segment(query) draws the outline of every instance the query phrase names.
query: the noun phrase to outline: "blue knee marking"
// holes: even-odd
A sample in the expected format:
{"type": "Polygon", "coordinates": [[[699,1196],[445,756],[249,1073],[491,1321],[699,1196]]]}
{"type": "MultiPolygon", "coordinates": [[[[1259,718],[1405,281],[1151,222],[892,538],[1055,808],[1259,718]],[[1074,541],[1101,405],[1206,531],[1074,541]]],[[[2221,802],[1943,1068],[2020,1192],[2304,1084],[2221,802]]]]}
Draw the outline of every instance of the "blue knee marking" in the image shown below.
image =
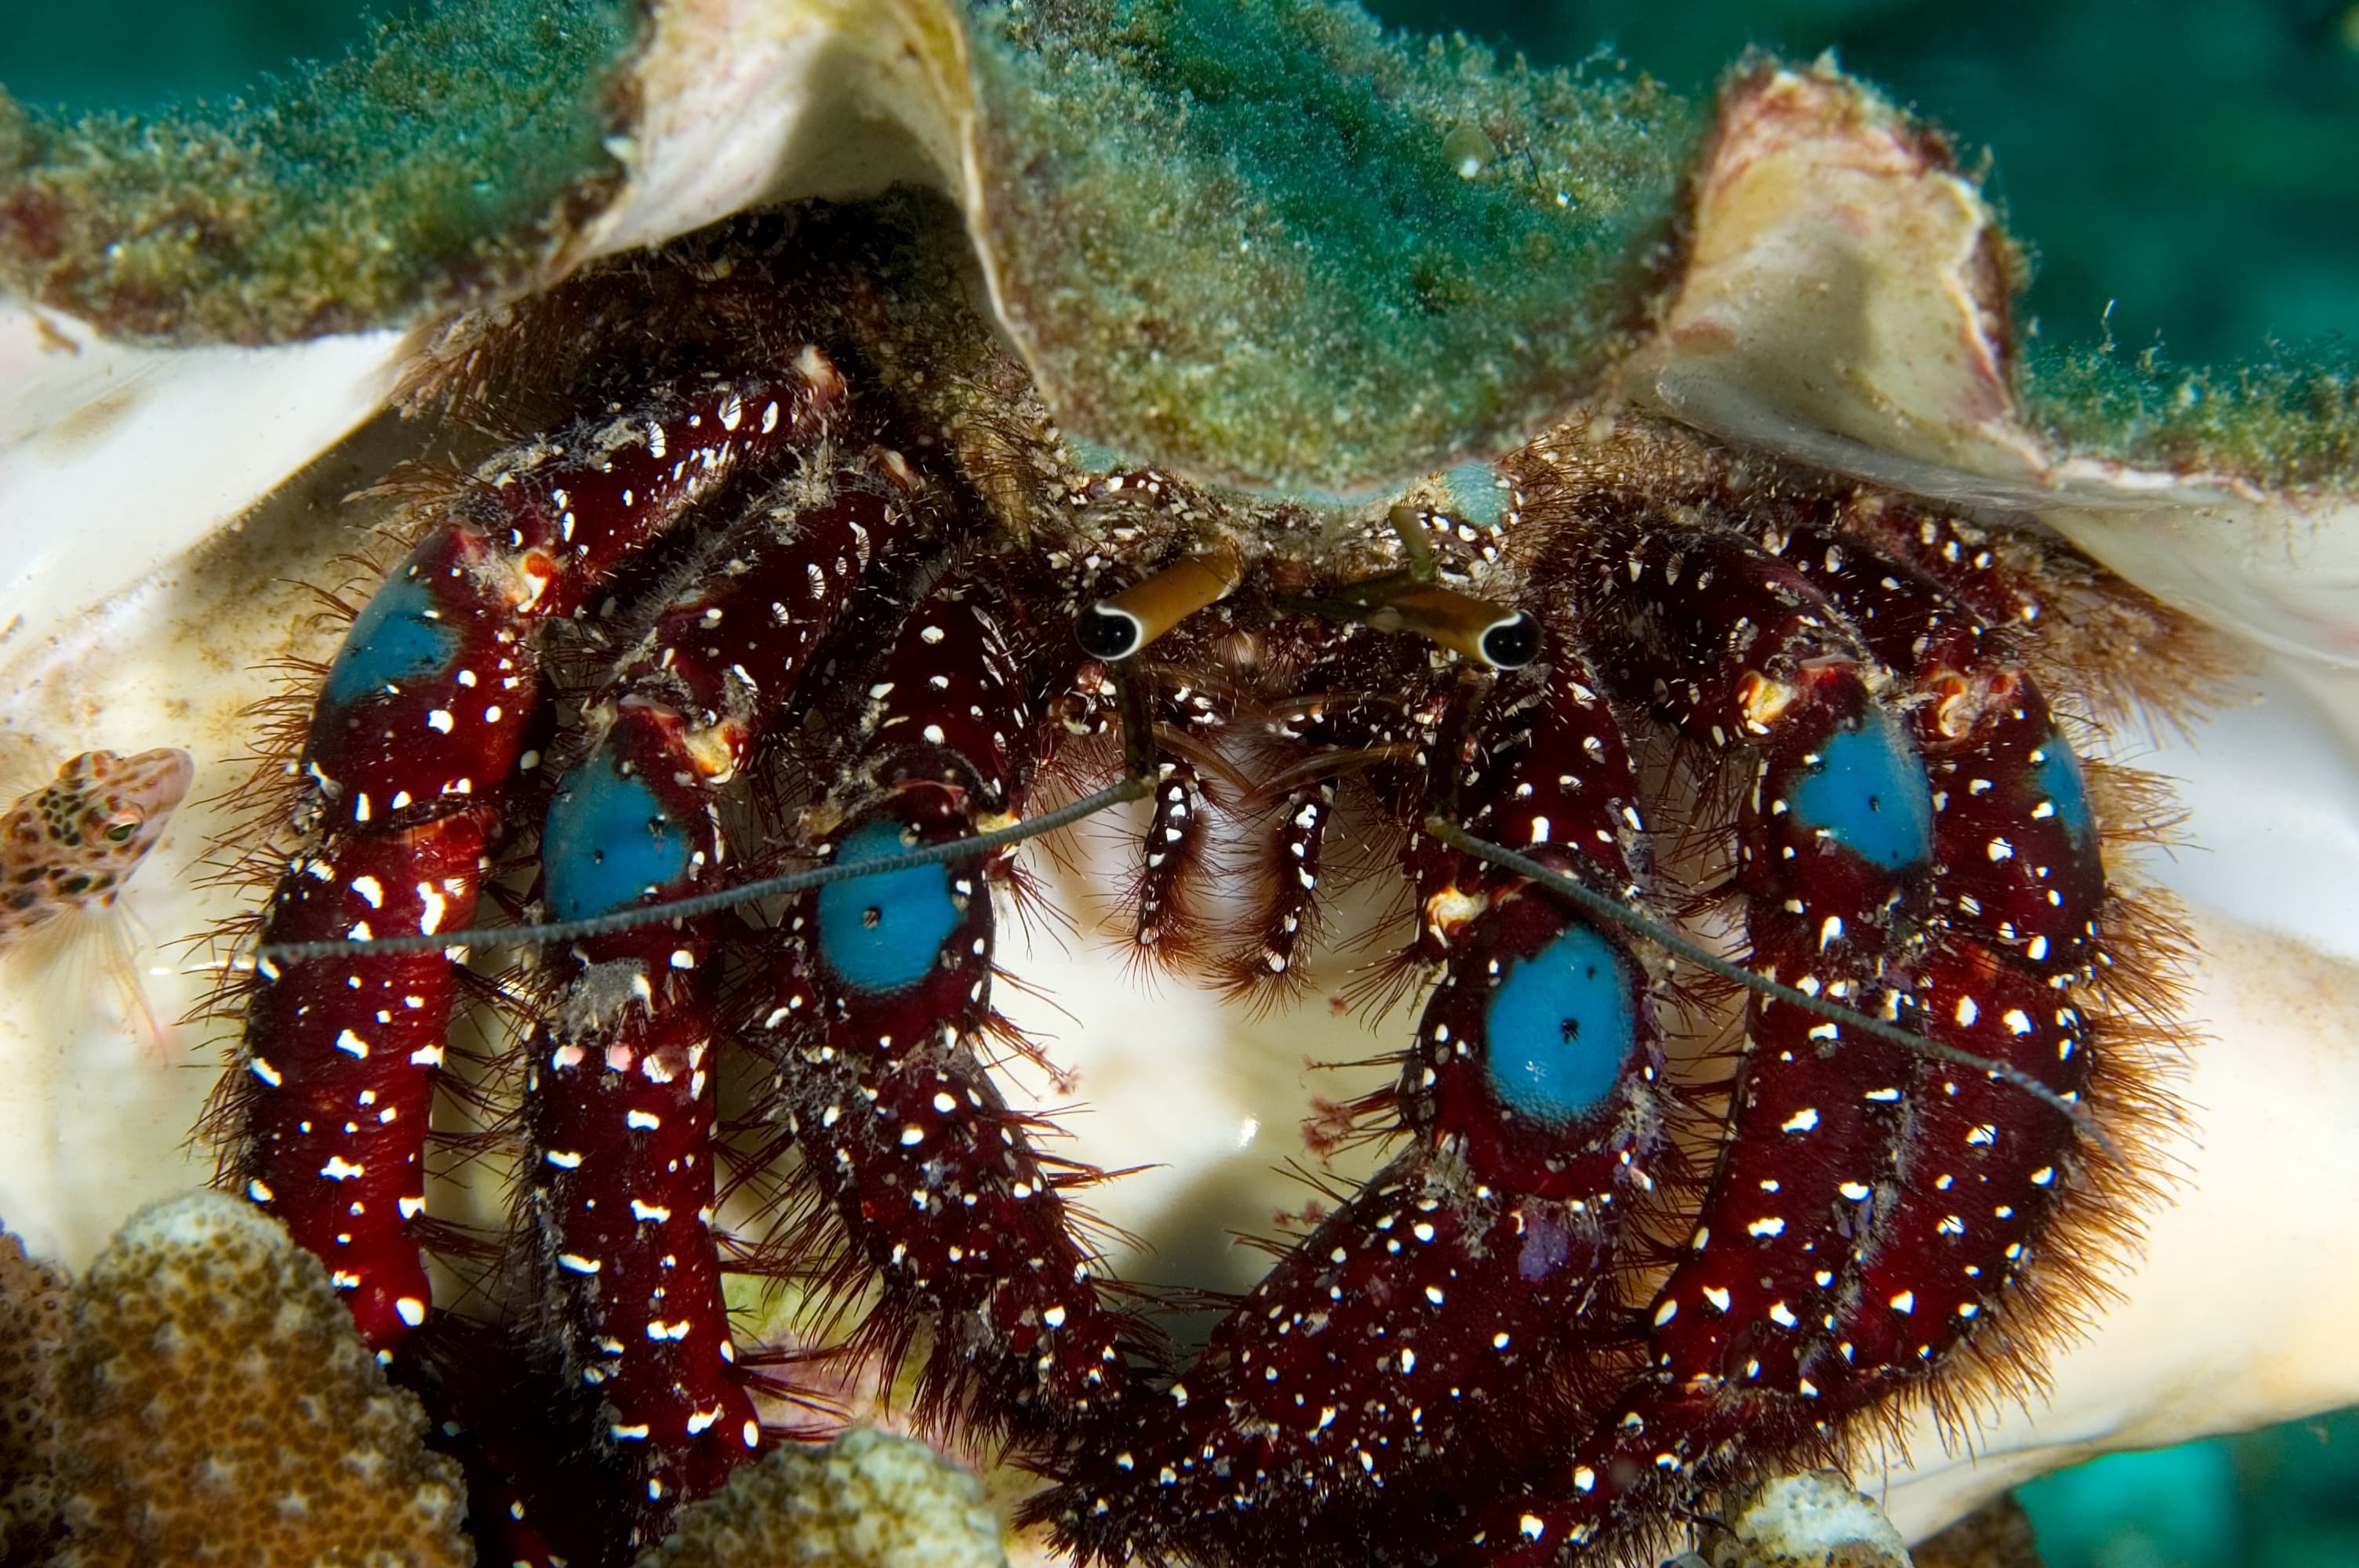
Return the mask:
{"type": "Polygon", "coordinates": [[[330,705],[343,706],[407,682],[446,673],[457,655],[460,639],[456,629],[436,618],[436,607],[424,581],[407,576],[389,581],[369,601],[355,619],[325,681],[323,695],[330,705]]]}
{"type": "Polygon", "coordinates": [[[1508,1109],[1538,1120],[1560,1123],[1583,1114],[1607,1097],[1636,1037],[1633,977],[1628,960],[1614,944],[1587,927],[1573,927],[1533,957],[1516,961],[1492,997],[1485,1019],[1488,1071],[1494,1091],[1508,1109]]]}
{"type": "Polygon", "coordinates": [[[690,849],[679,826],[640,777],[617,773],[612,759],[602,752],[568,773],[547,813],[542,839],[545,896],[552,919],[582,919],[631,904],[651,888],[677,882],[688,870],[690,849]]]}
{"type": "Polygon", "coordinates": [[[1504,514],[1506,493],[1497,484],[1498,473],[1490,463],[1478,461],[1461,464],[1445,471],[1443,479],[1456,514],[1475,526],[1492,530],[1500,526],[1504,514]]]}
{"type": "Polygon", "coordinates": [[[1788,793],[1787,805],[1798,825],[1827,833],[1835,842],[1873,864],[1893,871],[1930,862],[1932,856],[1932,807],[1929,780],[1913,746],[1886,715],[1875,711],[1854,726],[1834,734],[1820,750],[1820,759],[1788,793]]]}
{"type": "MultiPolygon", "coordinates": [[[[951,891],[949,865],[939,862],[831,883],[821,888],[816,903],[820,955],[835,976],[855,992],[886,994],[912,988],[929,972],[943,944],[960,922],[961,910],[951,891]]],[[[901,853],[905,849],[898,825],[881,820],[860,827],[839,843],[836,864],[855,865],[901,853]]]]}
{"type": "Polygon", "coordinates": [[[2060,734],[2053,732],[2032,755],[2037,786],[2043,794],[2073,846],[2083,849],[2094,840],[2095,823],[2086,790],[2085,781],[2079,761],[2060,734]]]}

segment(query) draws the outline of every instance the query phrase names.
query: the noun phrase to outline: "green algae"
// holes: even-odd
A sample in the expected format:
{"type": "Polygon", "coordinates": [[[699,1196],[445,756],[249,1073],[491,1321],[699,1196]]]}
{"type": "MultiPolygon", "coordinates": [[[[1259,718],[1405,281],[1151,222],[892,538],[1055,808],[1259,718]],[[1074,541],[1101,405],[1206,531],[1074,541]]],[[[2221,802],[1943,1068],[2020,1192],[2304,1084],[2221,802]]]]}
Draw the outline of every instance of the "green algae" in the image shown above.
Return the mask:
{"type": "MultiPolygon", "coordinates": [[[[1353,492],[1512,445],[1583,390],[1637,326],[1672,254],[1679,183],[1700,128],[1687,103],[1616,68],[1540,73],[1460,40],[1397,41],[1355,6],[1316,0],[1056,0],[1027,6],[966,0],[981,118],[981,242],[1012,329],[1063,417],[1086,437],[1226,482],[1353,492]]],[[[603,140],[630,121],[609,83],[637,34],[631,0],[451,0],[422,20],[386,28],[349,59],[273,82],[253,98],[147,117],[43,115],[0,99],[0,282],[130,338],[255,342],[409,321],[530,281],[535,264],[618,185],[603,140]]]]}
{"type": "Polygon", "coordinates": [[[1292,490],[1356,491],[1508,447],[1579,394],[1641,322],[1654,280],[1669,263],[1680,178],[1693,155],[1699,121],[1685,101],[1615,69],[1542,73],[1461,40],[1396,41],[1357,7],[1293,0],[1035,0],[973,6],[985,183],[984,246],[994,258],[1002,304],[1060,418],[1096,443],[1148,455],[1206,479],[1292,490]],[[1470,127],[1498,151],[1467,178],[1470,127]]]}
{"type": "Polygon", "coordinates": [[[346,58],[268,81],[253,97],[139,116],[103,114],[73,119],[28,108],[0,94],[0,284],[134,339],[259,342],[413,321],[523,276],[578,215],[596,205],[621,173],[602,143],[627,110],[607,85],[639,36],[635,0],[560,0],[527,7],[500,0],[452,0],[424,16],[385,27],[346,58]]]}
{"type": "Polygon", "coordinates": [[[2271,488],[2349,488],[2359,472],[2359,356],[2347,351],[2306,362],[2289,356],[2213,369],[2172,366],[2156,349],[2128,355],[2112,345],[2053,349],[2034,339],[2027,343],[2017,377],[2027,419],[2067,450],[2147,467],[2223,471],[2271,488]]]}
{"type": "MultiPolygon", "coordinates": [[[[1318,0],[962,0],[974,64],[980,189],[968,211],[1009,329],[1074,438],[1220,481],[1302,493],[1364,493],[1512,446],[1583,393],[1647,326],[1648,307],[1677,267],[1681,194],[1706,119],[1688,100],[1608,63],[1542,72],[1464,41],[1388,35],[1357,6],[1318,0]]],[[[618,75],[641,34],[638,0],[448,0],[333,63],[299,69],[245,98],[144,115],[62,116],[0,99],[0,283],[126,338],[254,342],[412,322],[531,283],[560,242],[621,187],[606,142],[635,117],[618,75]]],[[[2056,350],[2027,343],[2021,381],[2030,418],[2066,449],[2141,463],[2228,470],[2269,485],[2342,483],[2359,467],[2359,384],[2347,362],[2185,371],[2110,349],[2056,350]]]]}

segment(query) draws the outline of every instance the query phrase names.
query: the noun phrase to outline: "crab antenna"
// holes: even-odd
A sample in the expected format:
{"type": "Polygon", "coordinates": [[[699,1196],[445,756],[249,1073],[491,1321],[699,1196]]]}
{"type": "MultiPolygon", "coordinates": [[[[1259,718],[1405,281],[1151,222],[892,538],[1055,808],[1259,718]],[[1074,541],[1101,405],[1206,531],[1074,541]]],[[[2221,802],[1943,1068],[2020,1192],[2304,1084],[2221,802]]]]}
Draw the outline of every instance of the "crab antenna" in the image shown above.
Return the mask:
{"type": "Polygon", "coordinates": [[[2123,1154],[2086,1107],[2013,1065],[1974,1054],[1820,996],[1813,996],[1712,953],[1668,925],[1547,865],[1472,834],[1449,818],[1438,815],[1426,817],[1425,830],[1451,848],[1536,881],[1601,918],[1612,921],[1676,957],[1773,1000],[1805,1010],[1922,1055],[1960,1065],[2006,1082],[2059,1110],[2118,1164],[2123,1154]]]}
{"type": "Polygon", "coordinates": [[[1131,776],[1070,805],[1008,827],[849,865],[824,865],[676,900],[628,907],[571,921],[376,938],[262,945],[255,952],[250,964],[233,963],[232,968],[269,971],[276,963],[335,957],[427,952],[470,946],[545,946],[667,921],[693,918],[760,899],[800,892],[837,882],[974,857],[1051,832],[1121,803],[1144,797],[1151,788],[1142,777],[1131,776]]]}

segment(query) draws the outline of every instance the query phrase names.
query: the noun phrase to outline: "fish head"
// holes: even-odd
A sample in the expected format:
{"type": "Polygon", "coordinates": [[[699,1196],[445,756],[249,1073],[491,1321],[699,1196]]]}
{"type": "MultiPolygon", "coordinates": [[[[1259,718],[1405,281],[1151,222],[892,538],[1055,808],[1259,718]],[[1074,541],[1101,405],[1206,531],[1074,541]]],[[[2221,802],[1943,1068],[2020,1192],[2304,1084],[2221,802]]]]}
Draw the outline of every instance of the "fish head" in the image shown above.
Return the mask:
{"type": "Polygon", "coordinates": [[[87,857],[125,868],[136,865],[152,849],[175,807],[186,797],[195,768],[190,752],[176,748],[159,748],[127,755],[105,751],[84,752],[63,765],[49,795],[64,810],[51,817],[66,830],[57,836],[63,844],[77,845],[87,857]]]}

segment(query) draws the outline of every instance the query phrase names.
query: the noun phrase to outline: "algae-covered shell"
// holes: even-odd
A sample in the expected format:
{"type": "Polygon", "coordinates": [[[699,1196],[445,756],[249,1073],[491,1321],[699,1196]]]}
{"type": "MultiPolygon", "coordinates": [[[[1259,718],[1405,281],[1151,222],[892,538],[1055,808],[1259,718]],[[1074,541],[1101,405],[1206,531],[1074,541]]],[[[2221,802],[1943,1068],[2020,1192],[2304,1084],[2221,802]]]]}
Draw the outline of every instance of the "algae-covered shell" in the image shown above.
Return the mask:
{"type": "MultiPolygon", "coordinates": [[[[1231,51],[1270,124],[1223,122],[1209,81],[1174,79],[1193,8],[1180,0],[1124,9],[1068,1],[1017,9],[933,0],[661,0],[642,34],[583,0],[571,52],[494,92],[543,105],[539,163],[509,176],[482,146],[470,155],[529,194],[451,217],[434,183],[373,187],[381,207],[273,185],[270,166],[208,191],[190,170],[0,116],[0,271],[19,295],[0,307],[0,620],[7,739],[30,752],[179,743],[199,755],[201,794],[237,780],[262,660],[322,646],[288,632],[344,548],[338,503],[418,439],[384,409],[399,370],[447,310],[529,290],[597,255],[671,237],[753,203],[922,179],[951,196],[975,234],[982,290],[1077,433],[1222,481],[1351,491],[1511,445],[1577,395],[1608,393],[1813,466],[1976,507],[2038,516],[2143,585],[2266,650],[2269,697],[2143,760],[2182,779],[2193,838],[2221,852],[2153,865],[2198,903],[2191,1014],[2212,1038],[2194,1061],[2183,1182],[2101,1323],[2054,1368],[2051,1397],[1988,1418],[1971,1460],[1922,1432],[1892,1476],[1895,1518],[1920,1534],[2005,1485],[2089,1453],[2251,1424],[2359,1400],[2359,1346],[2343,1327],[2359,1261],[2332,1246],[2358,1192],[2359,923],[2347,898],[2301,902],[2299,889],[2359,884],[2359,489],[2345,417],[2256,389],[2248,418],[2173,408],[2114,419],[2089,379],[2014,363],[2009,243],[1936,138],[1831,68],[1750,70],[1701,112],[1637,80],[1569,84],[1460,49],[1388,46],[1358,12],[1279,6],[1231,51]],[[1318,188],[1378,193],[1387,222],[1320,219],[1277,147],[1342,125],[1318,188]],[[168,196],[212,243],[167,245],[152,217],[168,196]],[[1463,173],[1469,124],[1504,155],[1463,173]],[[1234,199],[1217,222],[1185,222],[1214,189],[1234,199]],[[2321,825],[2294,849],[2271,822],[2321,825]]],[[[1012,961],[1093,1024],[1058,1045],[1093,1087],[1083,1144],[1172,1169],[1118,1185],[1109,1216],[1181,1255],[1292,1200],[1266,1176],[1307,1096],[1301,1058],[1364,1055],[1364,1035],[1305,1015],[1245,1024],[1182,989],[1147,1002],[1087,949],[1061,960],[1052,946],[1012,961]]],[[[181,1141],[212,1077],[208,1053],[159,1066],[106,1017],[16,990],[0,1008],[0,1102],[27,1158],[0,1165],[0,1212],[43,1254],[79,1265],[132,1206],[203,1175],[181,1141]]],[[[223,808],[192,806],[141,876],[133,904],[159,935],[197,932],[230,910],[189,872],[223,808]]],[[[151,975],[152,1002],[167,1017],[193,999],[202,978],[151,975]]]]}

